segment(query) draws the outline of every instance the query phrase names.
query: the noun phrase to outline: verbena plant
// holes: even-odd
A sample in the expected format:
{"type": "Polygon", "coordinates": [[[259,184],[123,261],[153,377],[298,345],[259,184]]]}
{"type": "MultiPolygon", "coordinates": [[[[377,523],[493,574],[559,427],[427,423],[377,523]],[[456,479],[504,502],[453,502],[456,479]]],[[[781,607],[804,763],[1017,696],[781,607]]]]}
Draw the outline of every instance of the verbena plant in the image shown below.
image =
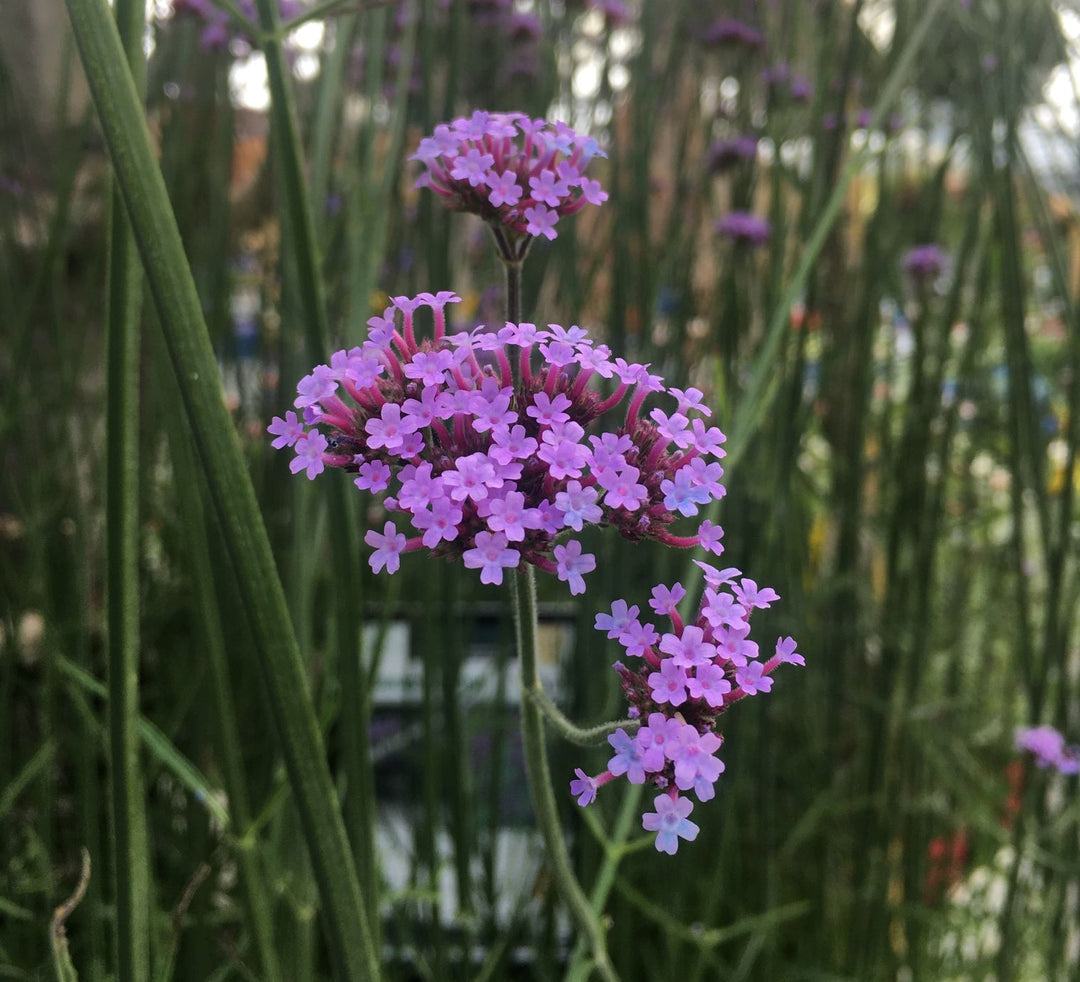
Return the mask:
{"type": "MultiPolygon", "coordinates": [[[[77,133],[50,165],[4,169],[4,528],[0,810],[4,823],[0,964],[9,976],[109,977],[583,978],[595,969],[624,978],[1068,977],[1075,969],[1076,781],[1015,755],[1012,728],[1049,723],[1075,740],[1077,349],[1070,212],[1046,170],[1032,165],[1028,107],[1068,45],[1048,4],[772,4],[751,10],[683,4],[329,6],[315,82],[299,84],[280,43],[296,10],[205,8],[159,24],[146,93],[160,166],[143,115],[140,10],[117,5],[129,73],[102,4],[70,0],[71,17],[118,183],[105,264],[84,241],[89,200],[77,133]],[[501,449],[524,464],[493,510],[451,481],[443,539],[419,524],[398,471],[389,514],[369,493],[394,469],[381,388],[361,390],[317,463],[355,466],[366,491],[333,471],[310,485],[267,449],[266,425],[290,406],[292,384],[337,351],[365,350],[372,314],[391,332],[379,378],[447,352],[463,358],[398,401],[472,386],[502,418],[510,443],[476,429],[445,480],[501,449]],[[608,151],[587,169],[610,199],[561,218],[507,285],[481,220],[447,213],[431,191],[412,189],[437,124],[486,107],[563,120],[608,151]],[[785,600],[755,614],[753,638],[797,636],[808,667],[731,717],[715,799],[671,815],[614,776],[673,782],[687,804],[704,772],[656,751],[747,686],[739,643],[716,606],[726,584],[663,537],[716,539],[722,518],[724,561],[778,587],[785,600]],[[682,395],[650,394],[636,420],[666,433],[613,451],[638,478],[614,486],[591,442],[559,436],[560,414],[615,431],[651,374],[682,395]],[[271,90],[270,132],[234,139],[229,38],[262,49],[271,90]],[[533,682],[530,589],[521,589],[518,645],[500,587],[478,583],[541,568],[537,634],[565,651],[552,702],[517,689],[533,682]],[[455,289],[441,344],[388,303],[455,289]],[[723,501],[704,467],[678,460],[716,424],[727,431],[723,501]],[[634,543],[587,526],[700,509],[634,543]],[[408,623],[416,672],[393,708],[384,685],[408,623]],[[107,271],[110,406],[103,437],[99,310],[107,271]],[[568,722],[625,716],[620,680],[642,727],[584,733],[568,722]],[[253,372],[242,293],[262,303],[261,370],[253,372]],[[370,576],[366,564],[429,548],[425,535],[448,557],[404,556],[394,577],[370,576]],[[266,146],[269,164],[237,201],[246,153],[266,146]],[[92,860],[85,896],[49,919],[77,882],[82,845],[92,860]],[[713,619],[733,649],[706,668],[713,619]],[[626,384],[620,416],[584,419],[626,384]],[[672,857],[652,854],[690,826],[701,830],[672,857]],[[530,358],[523,330],[499,336],[506,322],[538,321],[530,358]],[[694,434],[694,388],[715,414],[694,434]],[[541,333],[580,323],[596,342],[541,333]],[[134,242],[151,296],[140,311],[134,242]],[[616,356],[630,376],[603,380],[616,356]],[[535,813],[520,775],[529,762],[535,813]]],[[[446,180],[479,188],[509,264],[558,208],[519,169],[523,229],[505,225],[509,178],[499,204],[445,160],[446,180]]],[[[1040,730],[1023,743],[1068,772],[1069,749],[1040,730]]]]}

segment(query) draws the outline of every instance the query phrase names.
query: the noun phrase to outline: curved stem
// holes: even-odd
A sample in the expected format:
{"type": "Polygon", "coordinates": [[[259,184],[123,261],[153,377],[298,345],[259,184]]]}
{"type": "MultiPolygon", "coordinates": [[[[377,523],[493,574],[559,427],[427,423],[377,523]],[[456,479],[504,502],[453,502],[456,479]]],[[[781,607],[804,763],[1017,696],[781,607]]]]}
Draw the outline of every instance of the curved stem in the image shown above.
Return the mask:
{"type": "Polygon", "coordinates": [[[597,971],[606,982],[617,982],[618,977],[607,953],[603,929],[573,872],[564,840],[551,783],[545,743],[544,718],[539,705],[538,694],[542,694],[536,659],[537,623],[534,568],[528,565],[514,571],[511,580],[516,641],[520,659],[521,679],[521,721],[527,777],[553,880],[588,943],[597,971]]]}
{"type": "Polygon", "coordinates": [[[630,733],[635,732],[640,725],[640,720],[624,719],[614,720],[584,728],[577,726],[567,718],[541,687],[526,693],[537,705],[542,713],[561,736],[569,742],[582,746],[591,746],[601,743],[607,735],[621,728],[630,733]]]}

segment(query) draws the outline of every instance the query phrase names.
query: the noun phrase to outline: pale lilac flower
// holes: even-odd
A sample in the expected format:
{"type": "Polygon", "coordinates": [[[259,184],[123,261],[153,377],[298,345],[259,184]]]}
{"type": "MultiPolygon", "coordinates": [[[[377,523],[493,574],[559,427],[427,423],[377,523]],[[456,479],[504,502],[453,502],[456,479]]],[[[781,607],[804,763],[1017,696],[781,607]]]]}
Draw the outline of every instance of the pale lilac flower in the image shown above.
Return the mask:
{"type": "Polygon", "coordinates": [[[274,416],[271,423],[267,428],[267,432],[276,436],[271,445],[276,449],[293,446],[299,438],[303,436],[305,431],[303,425],[297,418],[296,413],[290,410],[286,412],[284,419],[274,416]]]}
{"type": "Polygon", "coordinates": [[[558,213],[541,204],[525,208],[524,215],[526,222],[526,230],[529,235],[536,236],[542,235],[550,240],[554,240],[557,236],[555,226],[558,220],[558,213]]]}
{"type": "Polygon", "coordinates": [[[736,682],[741,691],[749,695],[755,694],[759,692],[769,692],[773,683],[772,678],[763,674],[763,665],[756,661],[750,661],[745,665],[736,669],[736,682]]]}
{"type": "Polygon", "coordinates": [[[385,566],[388,573],[393,573],[397,571],[400,565],[400,554],[406,549],[407,539],[405,535],[398,532],[392,521],[387,521],[384,526],[383,534],[370,529],[365,536],[365,543],[376,548],[369,560],[373,571],[377,573],[385,566]]]}
{"type": "Polygon", "coordinates": [[[476,535],[474,547],[464,552],[462,557],[466,568],[481,569],[481,582],[488,584],[501,584],[503,580],[503,569],[516,567],[520,560],[520,554],[515,550],[508,547],[508,537],[501,532],[481,532],[476,535]]]}
{"type": "Polygon", "coordinates": [[[686,701],[688,680],[686,671],[676,663],[674,659],[665,659],[660,666],[660,670],[649,674],[647,681],[652,691],[652,698],[657,705],[667,704],[676,707],[686,701]]]}
{"type": "Polygon", "coordinates": [[[639,611],[638,606],[628,606],[625,600],[616,600],[611,606],[611,614],[599,613],[595,615],[595,628],[602,631],[606,631],[608,639],[617,639],[627,626],[636,621],[639,611]]]}
{"type": "Polygon", "coordinates": [[[659,615],[670,615],[676,613],[678,605],[686,595],[686,591],[681,583],[675,583],[672,588],[662,584],[655,587],[652,592],[652,598],[649,603],[653,610],[659,615]]]}
{"type": "Polygon", "coordinates": [[[645,780],[645,772],[642,761],[641,751],[636,742],[621,728],[608,736],[608,742],[617,753],[608,761],[607,767],[613,775],[618,776],[626,774],[629,781],[634,784],[642,784],[645,780]]]}
{"type": "Polygon", "coordinates": [[[655,812],[647,812],[641,817],[644,830],[657,832],[656,845],[657,850],[672,855],[676,854],[680,838],[690,842],[695,840],[700,830],[698,825],[689,820],[688,816],[694,807],[689,799],[676,795],[661,794],[654,799],[655,812]]]}
{"type": "Polygon", "coordinates": [[[575,768],[576,779],[570,783],[571,794],[577,798],[578,805],[584,807],[590,804],[595,800],[597,792],[597,780],[589,776],[579,768],[575,768]]]}
{"type": "Polygon", "coordinates": [[[323,453],[327,450],[328,444],[327,438],[317,431],[311,431],[298,438],[294,445],[296,456],[290,463],[290,471],[295,474],[304,469],[308,480],[314,480],[324,469],[323,453]]]}
{"type": "Polygon", "coordinates": [[[572,540],[565,545],[556,545],[554,551],[557,567],[557,574],[559,579],[569,583],[571,594],[576,595],[583,593],[586,589],[583,575],[594,570],[596,566],[595,556],[588,554],[582,554],[580,542],[572,540]]]}

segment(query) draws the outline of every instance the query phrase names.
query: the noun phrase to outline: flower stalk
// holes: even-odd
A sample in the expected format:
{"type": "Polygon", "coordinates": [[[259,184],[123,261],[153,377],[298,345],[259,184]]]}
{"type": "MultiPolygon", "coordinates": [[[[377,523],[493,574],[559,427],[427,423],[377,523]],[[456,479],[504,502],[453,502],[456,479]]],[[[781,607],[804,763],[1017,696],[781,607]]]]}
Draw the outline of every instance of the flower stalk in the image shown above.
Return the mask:
{"type": "Polygon", "coordinates": [[[537,662],[537,618],[535,574],[530,566],[512,571],[511,586],[516,642],[520,660],[521,690],[521,723],[527,776],[539,827],[544,843],[553,880],[588,943],[597,971],[606,982],[616,982],[618,977],[608,955],[602,926],[573,872],[563,835],[551,782],[544,732],[544,717],[537,695],[542,689],[537,662]]]}

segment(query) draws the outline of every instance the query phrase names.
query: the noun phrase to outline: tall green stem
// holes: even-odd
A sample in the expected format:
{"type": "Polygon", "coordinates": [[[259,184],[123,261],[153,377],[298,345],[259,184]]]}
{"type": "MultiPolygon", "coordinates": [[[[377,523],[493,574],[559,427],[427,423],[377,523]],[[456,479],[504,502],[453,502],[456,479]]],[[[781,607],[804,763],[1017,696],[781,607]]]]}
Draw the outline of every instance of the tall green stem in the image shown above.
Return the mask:
{"type": "Polygon", "coordinates": [[[617,982],[618,977],[607,953],[604,933],[599,921],[573,872],[564,839],[552,787],[544,733],[544,719],[537,696],[542,692],[537,663],[537,613],[534,568],[528,565],[514,571],[511,581],[516,641],[520,660],[522,733],[527,776],[540,830],[546,849],[551,874],[563,899],[588,942],[596,969],[607,982],[617,982]]]}
{"type": "Polygon", "coordinates": [[[140,101],[107,5],[97,0],[66,0],[72,27],[172,362],[194,439],[252,631],[271,711],[322,900],[329,954],[339,978],[350,981],[379,979],[379,963],[368,927],[367,912],[341,817],[303,664],[267,535],[232,421],[222,398],[218,368],[175,219],[151,145],[140,101]]]}
{"type": "MultiPolygon", "coordinates": [[[[108,733],[111,810],[114,850],[113,880],[116,909],[115,942],[118,976],[131,982],[145,982],[149,977],[149,853],[139,758],[138,709],[139,635],[139,324],[142,286],[137,252],[118,186],[114,183],[110,197],[106,303],[107,403],[106,571],[108,635],[108,733]]],[[[124,58],[140,91],[145,72],[141,43],[145,15],[141,0],[117,0],[116,14],[124,58]]]]}

